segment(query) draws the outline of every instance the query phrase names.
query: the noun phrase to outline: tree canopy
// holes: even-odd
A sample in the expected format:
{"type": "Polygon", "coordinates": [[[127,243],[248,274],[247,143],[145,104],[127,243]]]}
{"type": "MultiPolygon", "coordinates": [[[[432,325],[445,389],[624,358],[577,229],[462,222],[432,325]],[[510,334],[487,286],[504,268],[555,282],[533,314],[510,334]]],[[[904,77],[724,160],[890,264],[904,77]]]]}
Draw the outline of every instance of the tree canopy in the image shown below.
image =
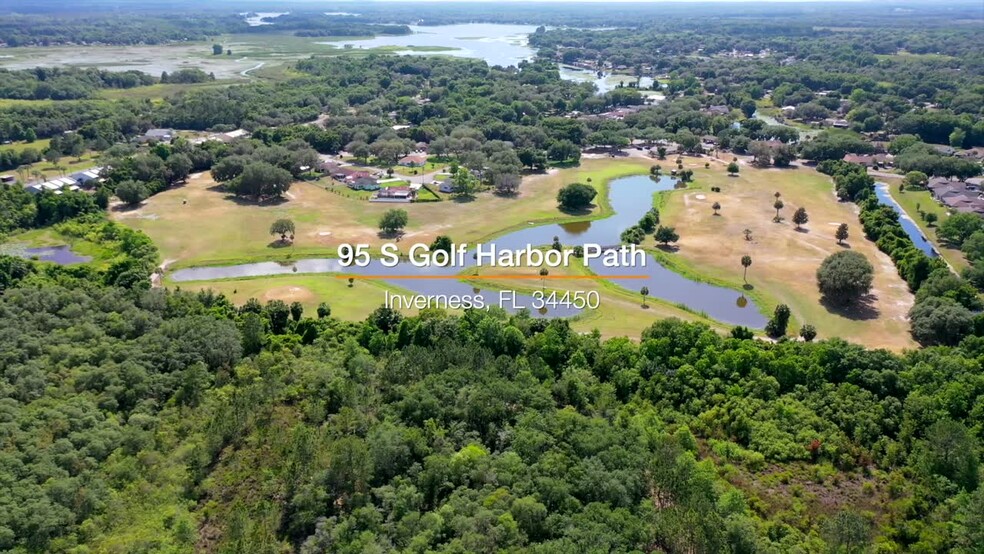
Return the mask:
{"type": "Polygon", "coordinates": [[[871,290],[874,270],[871,264],[865,256],[857,252],[847,250],[830,255],[823,261],[817,271],[817,281],[820,292],[824,297],[838,304],[845,304],[857,301],[871,290]]]}

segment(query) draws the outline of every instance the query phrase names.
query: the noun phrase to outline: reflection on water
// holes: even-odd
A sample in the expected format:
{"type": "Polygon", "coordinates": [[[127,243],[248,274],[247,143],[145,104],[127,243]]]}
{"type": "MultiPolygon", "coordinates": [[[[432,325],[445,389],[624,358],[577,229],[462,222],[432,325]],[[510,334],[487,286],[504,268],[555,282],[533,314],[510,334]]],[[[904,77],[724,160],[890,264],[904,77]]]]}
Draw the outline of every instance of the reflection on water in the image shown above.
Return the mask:
{"type": "MultiPolygon", "coordinates": [[[[528,245],[541,246],[550,244],[555,236],[566,246],[594,243],[606,246],[619,244],[621,232],[635,224],[651,207],[655,192],[672,189],[676,181],[668,177],[653,179],[647,176],[634,176],[613,180],[609,186],[610,204],[614,214],[608,217],[585,224],[551,224],[526,228],[501,236],[493,241],[499,250],[522,250],[528,245]]],[[[645,285],[652,296],[680,305],[726,323],[759,328],[764,327],[766,320],[754,304],[746,299],[742,305],[743,295],[737,291],[691,280],[662,266],[648,253],[645,267],[596,267],[596,272],[614,276],[611,282],[635,293],[645,285]],[[642,279],[617,277],[643,275],[642,279]]],[[[377,259],[364,268],[344,268],[336,259],[304,259],[286,267],[274,261],[230,266],[193,268],[174,271],[172,279],[178,282],[286,274],[295,271],[302,273],[353,273],[376,276],[394,275],[387,283],[421,294],[473,295],[473,285],[450,279],[399,279],[405,275],[460,275],[462,267],[417,267],[402,264],[395,268],[384,267],[377,259]]],[[[558,307],[550,312],[551,317],[575,315],[579,310],[558,307]]],[[[481,292],[487,305],[498,305],[498,291],[481,292]]],[[[516,294],[517,305],[531,307],[531,296],[516,294]]],[[[472,256],[466,256],[466,267],[474,267],[472,256]]]]}
{"type": "Polygon", "coordinates": [[[875,190],[876,196],[881,204],[891,206],[895,212],[899,214],[899,222],[906,233],[913,242],[915,246],[930,257],[938,257],[938,254],[930,241],[924,236],[919,228],[916,224],[906,213],[891,196],[887,183],[880,182],[876,184],[875,190]]]}
{"type": "Polygon", "coordinates": [[[91,257],[79,255],[72,251],[70,247],[65,245],[59,246],[23,249],[22,253],[18,252],[13,252],[14,255],[27,258],[36,259],[42,261],[55,263],[59,265],[72,265],[91,261],[91,257]]]}
{"type": "Polygon", "coordinates": [[[561,228],[570,235],[577,236],[587,232],[591,226],[591,221],[582,221],[580,222],[564,223],[560,224],[561,228]]]}

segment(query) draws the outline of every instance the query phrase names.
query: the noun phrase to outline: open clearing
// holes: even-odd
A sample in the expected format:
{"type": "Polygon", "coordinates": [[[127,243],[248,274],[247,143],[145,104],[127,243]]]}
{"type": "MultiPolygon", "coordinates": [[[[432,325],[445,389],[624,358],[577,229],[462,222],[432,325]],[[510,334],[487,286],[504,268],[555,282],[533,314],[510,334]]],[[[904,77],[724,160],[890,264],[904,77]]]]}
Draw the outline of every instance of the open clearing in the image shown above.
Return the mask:
{"type": "Polygon", "coordinates": [[[703,160],[689,159],[687,163],[695,169],[696,181],[690,188],[666,193],[661,210],[663,223],[676,227],[680,236],[679,251],[669,256],[676,267],[692,277],[709,279],[735,287],[742,287],[741,256],[748,254],[754,260],[748,271],[748,281],[755,288],[750,293],[771,311],[777,303],[788,304],[795,320],[789,331],[795,333],[801,323],[813,324],[818,330],[820,338],[838,336],[870,346],[898,350],[915,345],[908,333],[907,313],[914,299],[889,258],[863,237],[855,205],[837,201],[828,178],[811,170],[800,168],[759,170],[742,165],[740,176],[729,177],[719,163],[703,170],[703,160]],[[870,309],[848,315],[833,312],[821,305],[814,273],[824,258],[847,247],[865,255],[876,269],[870,309]],[[802,231],[797,231],[791,220],[794,211],[802,205],[811,218],[802,231]],[[849,224],[850,236],[845,246],[837,245],[833,233],[841,222],[849,224]],[[784,222],[773,223],[775,194],[778,190],[782,194],[784,222]],[[723,207],[716,217],[711,207],[716,200],[723,207]],[[742,231],[747,228],[752,231],[753,241],[746,241],[742,231]],[[721,187],[721,193],[709,191],[712,186],[721,187]]]}
{"type": "MultiPolygon", "coordinates": [[[[750,254],[749,283],[755,287],[747,292],[769,313],[779,302],[789,305],[794,316],[789,331],[794,334],[802,323],[815,324],[821,337],[842,336],[874,346],[898,350],[912,346],[905,317],[914,300],[889,259],[862,236],[855,205],[836,201],[829,179],[809,169],[761,170],[743,166],[739,177],[728,177],[720,160],[687,157],[685,164],[696,170],[696,181],[687,189],[667,192],[657,197],[664,223],[675,226],[681,237],[677,253],[655,252],[672,267],[691,278],[742,289],[741,255],[750,254]],[[848,247],[865,254],[876,268],[873,300],[868,311],[843,315],[820,305],[814,271],[826,256],[848,247]],[[789,219],[799,205],[806,207],[811,219],[803,231],[796,231],[789,219]],[[847,246],[838,246],[832,234],[841,221],[849,224],[851,235],[847,246]],[[784,223],[773,223],[773,192],[782,192],[784,223]],[[721,216],[714,216],[711,206],[716,200],[722,204],[721,216]],[[741,231],[751,228],[754,240],[746,242],[741,231]],[[712,186],[722,187],[722,193],[710,192],[712,186]],[[702,168],[705,161],[712,161],[711,169],[702,168]]],[[[283,202],[261,205],[231,197],[217,187],[207,174],[194,175],[186,185],[154,196],[136,210],[113,210],[113,218],[148,233],[174,268],[268,260],[289,261],[309,257],[334,257],[340,243],[368,243],[375,248],[394,239],[379,236],[376,223],[383,212],[394,207],[408,210],[410,222],[398,244],[406,247],[419,242],[428,243],[442,233],[459,242],[482,242],[521,226],[576,219],[558,210],[555,196],[559,187],[576,181],[589,182],[600,191],[598,202],[607,197],[607,181],[618,177],[646,172],[653,161],[644,158],[584,159],[579,167],[525,177],[519,196],[505,199],[486,192],[469,201],[383,205],[330,192],[320,183],[296,182],[283,202]],[[295,220],[298,229],[294,245],[281,248],[268,230],[271,223],[282,216],[295,220]]],[[[600,290],[603,307],[583,315],[573,323],[580,330],[600,329],[605,336],[635,335],[658,318],[669,317],[708,321],[700,315],[651,299],[649,309],[642,309],[638,293],[589,280],[549,285],[557,289],[600,290]]],[[[217,288],[239,301],[250,297],[296,299],[312,307],[353,290],[327,276],[298,275],[186,284],[182,287],[217,288]]],[[[336,313],[341,317],[358,319],[382,302],[383,284],[356,283],[361,295],[336,313]]],[[[602,217],[610,213],[607,204],[602,203],[580,219],[602,217]]],[[[484,288],[503,288],[501,283],[479,283],[484,288]]],[[[520,284],[535,291],[537,281],[520,284]]]]}
{"type": "Polygon", "coordinates": [[[350,288],[347,281],[330,275],[289,275],[280,276],[183,283],[179,284],[183,290],[200,290],[209,289],[224,294],[237,305],[241,305],[252,297],[263,303],[273,300],[281,300],[289,304],[295,301],[301,302],[309,316],[313,317],[319,303],[326,302],[330,305],[333,316],[343,320],[356,321],[364,320],[374,310],[383,304],[385,290],[395,291],[380,282],[370,281],[358,281],[350,288]]]}
{"type": "Polygon", "coordinates": [[[569,216],[557,209],[556,194],[560,187],[571,182],[591,180],[600,190],[599,199],[607,197],[606,182],[612,178],[648,171],[647,160],[585,160],[581,167],[526,177],[516,197],[502,197],[484,192],[471,201],[448,200],[441,202],[402,204],[374,203],[333,193],[313,183],[298,182],[291,187],[288,197],[279,203],[259,205],[232,197],[218,188],[208,174],[196,174],[187,184],[153,196],[137,209],[114,210],[112,218],[148,233],[166,259],[176,260],[174,267],[236,263],[263,260],[286,260],[314,256],[334,256],[340,243],[366,243],[376,247],[393,239],[379,236],[378,220],[388,209],[399,208],[409,211],[409,224],[399,244],[430,243],[439,235],[446,234],[457,242],[477,243],[516,227],[553,221],[583,219],[607,214],[607,206],[596,207],[590,215],[579,218],[569,216]],[[298,227],[293,246],[281,248],[268,232],[271,222],[284,217],[293,219],[298,227]]]}

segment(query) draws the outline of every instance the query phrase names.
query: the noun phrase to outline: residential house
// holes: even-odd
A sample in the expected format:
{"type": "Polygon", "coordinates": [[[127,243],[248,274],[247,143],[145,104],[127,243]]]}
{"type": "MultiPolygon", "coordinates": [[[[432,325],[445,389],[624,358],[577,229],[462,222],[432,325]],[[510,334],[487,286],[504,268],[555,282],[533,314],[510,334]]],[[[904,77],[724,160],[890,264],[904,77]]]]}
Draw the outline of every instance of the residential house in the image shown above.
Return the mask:
{"type": "Polygon", "coordinates": [[[346,185],[353,190],[358,190],[375,191],[381,188],[376,179],[369,176],[362,176],[351,181],[346,185]]]}
{"type": "Polygon", "coordinates": [[[45,191],[48,191],[58,195],[62,194],[64,190],[77,191],[81,189],[73,178],[69,177],[61,177],[43,182],[38,182],[29,185],[24,189],[33,194],[38,194],[45,191]]]}
{"type": "Polygon", "coordinates": [[[850,124],[846,119],[828,118],[823,121],[824,125],[835,128],[839,128],[844,129],[849,128],[850,124]]]}
{"type": "Polygon", "coordinates": [[[703,112],[710,115],[728,115],[731,110],[727,105],[711,105],[704,109],[703,112]]]}
{"type": "Polygon", "coordinates": [[[348,168],[341,168],[340,172],[343,172],[347,174],[344,180],[349,183],[355,182],[356,180],[368,178],[373,178],[373,176],[370,172],[362,170],[352,170],[348,168]]]}
{"type": "Polygon", "coordinates": [[[984,216],[984,195],[980,192],[981,179],[975,179],[968,182],[962,181],[951,181],[937,177],[932,179],[927,186],[931,192],[932,196],[951,210],[963,213],[976,213],[984,216]]]}
{"type": "Polygon", "coordinates": [[[177,135],[173,129],[162,129],[156,128],[154,129],[150,129],[143,135],[136,139],[140,143],[161,142],[170,143],[177,135]]]}
{"type": "Polygon", "coordinates": [[[360,170],[350,166],[342,166],[334,165],[330,164],[324,164],[324,166],[333,179],[347,183],[351,183],[357,179],[372,176],[368,171],[360,170]]]}
{"type": "Polygon", "coordinates": [[[0,184],[8,185],[16,182],[16,177],[12,175],[0,175],[0,184]]]}
{"type": "Polygon", "coordinates": [[[843,161],[862,165],[866,167],[888,167],[893,165],[894,157],[890,154],[847,154],[843,157],[843,161]]]}
{"type": "Polygon", "coordinates": [[[398,161],[398,165],[408,167],[420,167],[424,166],[427,162],[427,154],[411,154],[402,158],[398,161]]]}
{"type": "Polygon", "coordinates": [[[406,187],[389,187],[380,189],[369,201],[376,202],[408,203],[413,201],[417,193],[408,186],[406,187]]]}
{"type": "Polygon", "coordinates": [[[957,153],[957,156],[966,159],[974,161],[980,161],[984,160],[984,147],[974,147],[957,153]]]}
{"type": "Polygon", "coordinates": [[[316,169],[323,174],[327,175],[332,176],[336,173],[341,166],[338,162],[326,160],[320,160],[316,165],[316,169]]]}
{"type": "Polygon", "coordinates": [[[88,188],[101,180],[100,174],[104,167],[95,167],[90,169],[70,174],[69,177],[74,180],[75,183],[81,187],[88,188]]]}

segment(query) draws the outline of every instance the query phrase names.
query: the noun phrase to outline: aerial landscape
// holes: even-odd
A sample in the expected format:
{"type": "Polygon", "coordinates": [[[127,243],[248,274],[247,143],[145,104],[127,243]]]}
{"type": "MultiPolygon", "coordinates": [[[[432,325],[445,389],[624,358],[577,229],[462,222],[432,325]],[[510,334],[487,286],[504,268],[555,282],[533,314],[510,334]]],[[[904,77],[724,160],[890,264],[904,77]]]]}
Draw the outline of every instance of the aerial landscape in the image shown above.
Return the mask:
{"type": "Polygon", "coordinates": [[[569,553],[984,553],[984,38],[984,3],[960,0],[694,2],[272,1],[0,0],[0,551],[19,553],[569,553]]]}

